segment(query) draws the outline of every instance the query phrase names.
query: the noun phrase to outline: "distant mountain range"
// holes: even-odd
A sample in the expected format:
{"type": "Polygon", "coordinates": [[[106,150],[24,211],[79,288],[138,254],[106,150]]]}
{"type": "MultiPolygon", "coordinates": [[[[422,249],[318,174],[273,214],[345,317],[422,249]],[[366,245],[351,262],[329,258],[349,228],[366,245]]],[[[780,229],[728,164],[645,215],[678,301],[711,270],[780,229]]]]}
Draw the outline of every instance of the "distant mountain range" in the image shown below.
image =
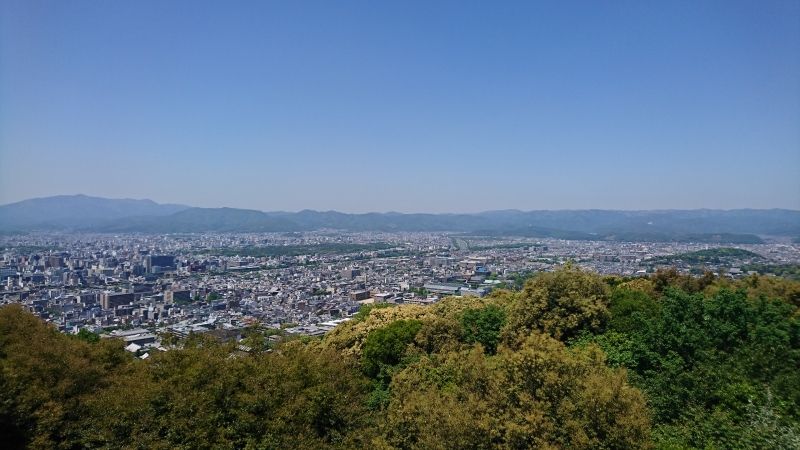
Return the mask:
{"type": "Polygon", "coordinates": [[[159,217],[167,216],[190,208],[184,205],[159,204],[151,200],[117,199],[110,199],[80,195],[64,195],[31,199],[0,206],[0,231],[56,230],[90,228],[115,220],[136,216],[159,217]]]}
{"type": "Polygon", "coordinates": [[[160,204],[148,200],[112,199],[75,195],[33,199],[0,206],[0,232],[53,231],[130,232],[157,233],[246,232],[287,232],[326,229],[357,231],[452,231],[469,235],[549,237],[566,239],[630,241],[676,241],[753,243],[762,241],[760,236],[800,236],[800,211],[778,209],[617,211],[613,210],[589,210],[531,211],[507,210],[468,214],[417,214],[383,213],[350,214],[333,211],[268,212],[230,208],[199,208],[182,205],[160,204]]]}

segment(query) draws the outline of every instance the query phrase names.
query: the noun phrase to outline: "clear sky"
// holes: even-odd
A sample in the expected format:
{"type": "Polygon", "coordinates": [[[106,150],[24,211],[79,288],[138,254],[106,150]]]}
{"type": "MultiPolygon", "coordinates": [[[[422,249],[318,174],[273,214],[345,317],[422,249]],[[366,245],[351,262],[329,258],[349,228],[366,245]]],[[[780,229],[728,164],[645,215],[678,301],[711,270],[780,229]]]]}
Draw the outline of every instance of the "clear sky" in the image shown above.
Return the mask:
{"type": "Polygon", "coordinates": [[[227,206],[271,210],[411,211],[460,212],[512,208],[523,209],[800,208],[800,1],[417,1],[68,1],[4,0],[0,2],[0,204],[38,196],[81,193],[109,197],[143,198],[201,206],[227,206]]]}

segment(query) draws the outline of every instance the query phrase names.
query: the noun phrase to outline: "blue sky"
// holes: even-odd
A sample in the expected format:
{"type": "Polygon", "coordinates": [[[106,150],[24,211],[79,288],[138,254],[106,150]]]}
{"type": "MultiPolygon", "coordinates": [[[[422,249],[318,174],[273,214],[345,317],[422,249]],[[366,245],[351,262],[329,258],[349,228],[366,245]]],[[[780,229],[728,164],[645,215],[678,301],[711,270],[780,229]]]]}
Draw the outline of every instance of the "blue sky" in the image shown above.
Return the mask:
{"type": "Polygon", "coordinates": [[[611,1],[500,2],[300,1],[138,1],[134,2],[6,0],[0,3],[0,203],[47,195],[79,193],[111,197],[148,198],[161,202],[276,210],[408,211],[459,212],[512,208],[523,209],[800,208],[800,1],[611,1]]]}

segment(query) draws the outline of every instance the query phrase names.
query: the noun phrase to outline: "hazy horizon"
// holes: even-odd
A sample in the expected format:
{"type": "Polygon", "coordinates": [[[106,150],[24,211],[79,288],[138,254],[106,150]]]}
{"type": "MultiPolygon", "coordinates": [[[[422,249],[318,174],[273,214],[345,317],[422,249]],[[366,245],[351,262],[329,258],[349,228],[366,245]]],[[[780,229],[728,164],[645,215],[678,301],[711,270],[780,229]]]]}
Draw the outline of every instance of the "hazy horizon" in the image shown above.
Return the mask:
{"type": "MultiPolygon", "coordinates": [[[[666,211],[699,211],[703,210],[716,211],[751,210],[777,210],[800,211],[800,209],[786,208],[669,208],[641,209],[619,208],[615,209],[605,208],[569,208],[535,209],[510,208],[461,211],[407,211],[385,210],[347,211],[346,210],[305,208],[273,210],[245,207],[234,207],[239,209],[255,210],[270,213],[295,213],[307,210],[322,212],[336,212],[348,214],[363,214],[367,213],[390,214],[394,213],[405,214],[442,214],[446,215],[471,214],[476,214],[489,212],[510,211],[530,212],[543,211],[565,212],[570,211],[618,211],[629,212],[646,211],[651,212],[666,211]]],[[[235,208],[227,205],[201,206],[178,202],[164,202],[149,198],[118,197],[107,197],[79,193],[75,194],[59,194],[51,196],[35,197],[7,203],[0,204],[1,207],[16,203],[32,200],[45,199],[55,197],[80,197],[99,198],[109,200],[151,201],[157,204],[165,205],[169,204],[189,207],[210,208],[235,208]]]]}
{"type": "Polygon", "coordinates": [[[109,198],[142,198],[201,207],[228,207],[275,211],[323,210],[452,213],[513,209],[519,210],[800,209],[800,2],[715,1],[698,3],[432,2],[391,3],[327,2],[207,4],[147,1],[131,3],[7,1],[0,4],[0,205],[32,198],[76,193],[109,198]]]}

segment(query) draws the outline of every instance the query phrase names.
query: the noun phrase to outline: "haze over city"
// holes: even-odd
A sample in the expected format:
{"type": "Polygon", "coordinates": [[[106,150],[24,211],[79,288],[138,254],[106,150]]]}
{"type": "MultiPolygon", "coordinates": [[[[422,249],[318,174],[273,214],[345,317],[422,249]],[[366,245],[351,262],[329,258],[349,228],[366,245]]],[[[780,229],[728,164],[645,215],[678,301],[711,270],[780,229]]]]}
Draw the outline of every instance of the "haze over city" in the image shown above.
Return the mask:
{"type": "Polygon", "coordinates": [[[618,0],[200,1],[0,0],[0,448],[5,449],[307,449],[320,450],[605,449],[800,449],[800,0],[618,0]]]}
{"type": "Polygon", "coordinates": [[[800,2],[784,1],[636,2],[287,2],[210,3],[199,9],[194,2],[37,2],[9,0],[0,7],[0,205],[35,197],[77,193],[114,198],[148,198],[162,203],[295,211],[307,208],[339,211],[470,212],[498,209],[800,208],[800,2]]]}

